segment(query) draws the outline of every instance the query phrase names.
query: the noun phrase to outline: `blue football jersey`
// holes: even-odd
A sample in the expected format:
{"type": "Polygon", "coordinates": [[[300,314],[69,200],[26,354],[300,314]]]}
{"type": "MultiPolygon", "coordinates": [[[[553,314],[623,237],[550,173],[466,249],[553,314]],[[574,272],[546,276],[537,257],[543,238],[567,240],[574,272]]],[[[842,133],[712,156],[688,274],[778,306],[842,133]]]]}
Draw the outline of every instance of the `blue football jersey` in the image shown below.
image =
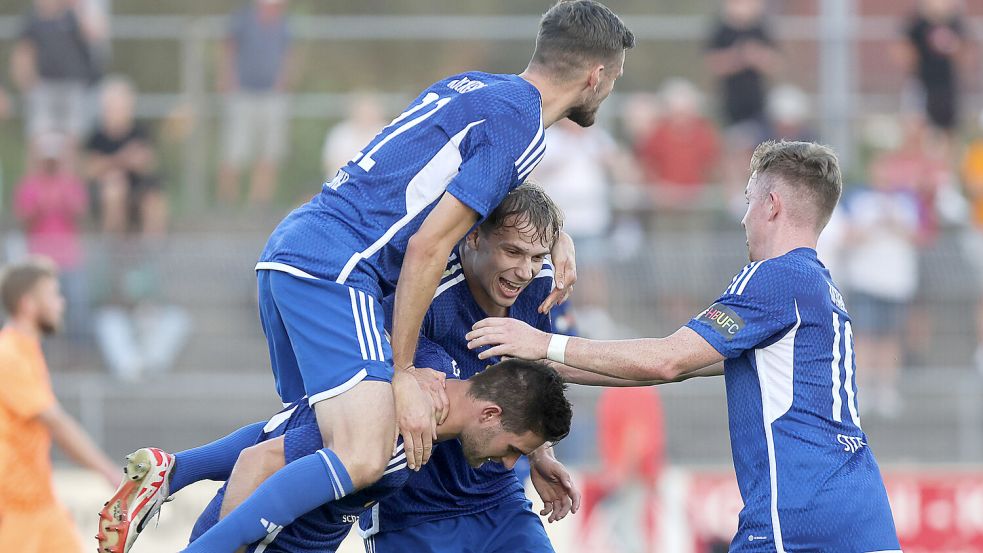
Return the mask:
{"type": "Polygon", "coordinates": [[[317,277],[357,288],[381,298],[394,291],[408,241],[446,190],[484,219],[510,191],[522,183],[543,156],[545,144],[540,93],[520,76],[471,72],[449,77],[430,86],[361,151],[357,153],[313,199],[287,216],[272,234],[259,261],[278,263],[317,277]]]}
{"type": "Polygon", "coordinates": [[[800,248],[776,258],[752,263],[739,272],[716,302],[687,324],[725,357],[725,377],[733,459],[744,506],[730,551],[886,551],[899,549],[892,516],[880,472],[861,426],[858,405],[852,324],[842,296],[812,249],[800,248]]]}
{"type": "MultiPolygon", "coordinates": [[[[420,471],[411,474],[406,485],[395,494],[388,497],[363,515],[360,525],[365,537],[380,531],[393,531],[429,521],[481,512],[509,500],[525,501],[524,489],[512,470],[497,463],[486,463],[478,469],[469,467],[458,439],[436,444],[429,462],[420,471]]],[[[423,322],[415,363],[419,367],[431,367],[467,380],[499,359],[479,360],[476,351],[468,350],[465,335],[476,322],[488,317],[475,301],[465,281],[459,258],[456,252],[451,257],[441,283],[423,322]]],[[[508,315],[547,332],[551,331],[550,316],[538,313],[537,308],[553,288],[552,268],[545,263],[543,269],[518,297],[508,315]]],[[[393,307],[390,298],[382,303],[388,311],[393,307]]]]}

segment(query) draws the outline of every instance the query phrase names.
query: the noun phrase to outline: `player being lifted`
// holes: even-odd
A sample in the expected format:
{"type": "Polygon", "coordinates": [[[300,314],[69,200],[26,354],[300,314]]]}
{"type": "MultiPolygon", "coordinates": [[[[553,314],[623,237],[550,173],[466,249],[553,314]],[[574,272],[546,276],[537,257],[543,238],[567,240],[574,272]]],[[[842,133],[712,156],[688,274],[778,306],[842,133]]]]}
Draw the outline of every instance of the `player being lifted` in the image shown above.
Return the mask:
{"type": "Polygon", "coordinates": [[[766,142],[754,151],[746,193],[748,208],[743,220],[751,263],[737,274],[717,301],[668,338],[619,341],[597,341],[553,336],[512,319],[499,318],[480,321],[468,335],[472,349],[493,346],[479,354],[484,358],[502,355],[532,359],[546,358],[598,374],[643,381],[671,382],[690,377],[720,374],[717,363],[723,361],[734,463],[744,506],[730,551],[832,551],[901,552],[881,474],[859,422],[852,324],[841,294],[815,252],[818,237],[830,218],[841,193],[841,174],[835,154],[827,147],[803,142],[766,142]]]}
{"type": "MultiPolygon", "coordinates": [[[[464,437],[434,447],[433,457],[409,486],[387,498],[405,481],[405,454],[400,443],[382,479],[358,493],[314,510],[262,541],[265,551],[332,551],[351,526],[344,520],[360,513],[364,504],[380,500],[380,508],[362,517],[372,549],[379,552],[408,550],[454,552],[479,537],[489,552],[503,548],[516,552],[541,553],[553,549],[541,522],[531,511],[522,486],[510,468],[516,457],[507,455],[494,464],[473,468],[479,450],[487,457],[498,458],[490,449],[464,437]],[[428,539],[433,535],[444,535],[443,541],[428,539]]],[[[469,378],[483,371],[489,363],[468,349],[464,335],[474,323],[488,316],[508,315],[550,332],[550,316],[536,310],[552,290],[552,268],[544,259],[560,232],[563,215],[539,186],[527,182],[510,192],[482,224],[470,233],[451,256],[423,323],[415,361],[418,366],[435,368],[451,378],[469,378]],[[520,290],[510,294],[499,284],[502,278],[520,290]]],[[[166,467],[168,492],[172,497],[195,479],[229,480],[198,519],[192,541],[218,521],[220,512],[228,513],[273,473],[287,463],[323,447],[312,410],[301,399],[268,421],[250,425],[214,442],[174,455],[181,461],[166,467]]],[[[546,507],[542,513],[557,521],[579,506],[579,495],[569,474],[546,447],[531,452],[532,480],[546,507]]],[[[486,397],[509,411],[526,411],[514,402],[523,401],[525,380],[510,387],[512,402],[500,397],[486,397]]],[[[566,381],[591,384],[602,377],[563,366],[566,381]]],[[[166,455],[155,448],[144,448],[132,456],[131,464],[147,463],[151,457],[166,455]]],[[[437,433],[446,438],[454,428],[440,424],[437,433]]],[[[638,385],[634,381],[605,379],[615,385],[638,385]]],[[[540,434],[553,442],[560,433],[554,430],[540,434]]],[[[391,295],[383,301],[387,314],[393,309],[391,295]]],[[[555,404],[545,394],[533,403],[555,404]]]]}
{"type": "MultiPolygon", "coordinates": [[[[528,182],[513,190],[480,226],[471,232],[450,257],[436,294],[424,318],[416,359],[417,366],[432,367],[452,377],[469,379],[483,372],[489,362],[479,359],[477,352],[468,350],[465,335],[474,323],[490,315],[514,317],[546,332],[551,330],[550,316],[536,310],[552,289],[552,267],[544,260],[559,233],[562,214],[540,187],[528,182]]],[[[380,553],[410,551],[425,553],[454,553],[468,549],[522,553],[545,553],[553,550],[541,520],[532,512],[523,488],[508,463],[473,468],[463,440],[438,444],[429,463],[394,495],[380,499],[371,512],[363,514],[361,523],[368,550],[380,553]]],[[[566,470],[547,447],[530,453],[531,477],[547,508],[541,513],[556,521],[579,506],[579,494],[566,470]]],[[[297,455],[284,453],[293,448],[267,442],[252,448],[237,463],[221,510],[227,512],[269,474],[297,455]]],[[[280,540],[289,539],[296,551],[322,551],[334,526],[317,510],[287,527],[268,547],[281,549],[280,540]],[[297,538],[302,536],[306,545],[299,547],[297,538]]],[[[566,368],[565,379],[573,383],[599,379],[595,374],[566,368]]],[[[606,384],[639,385],[634,381],[607,379],[606,384]]],[[[388,313],[391,308],[391,297],[383,301],[388,313]]],[[[294,436],[287,434],[287,441],[296,443],[294,436]]]]}
{"type": "MultiPolygon", "coordinates": [[[[360,152],[311,201],[290,214],[274,231],[257,265],[260,316],[269,347],[278,393],[285,404],[305,397],[314,410],[326,446],[271,477],[267,493],[256,493],[200,538],[189,551],[223,551],[260,540],[269,532],[261,519],[283,527],[308,510],[307,504],[276,501],[276,497],[303,495],[318,505],[339,499],[378,480],[388,464],[397,427],[404,440],[409,466],[418,470],[429,457],[437,425],[446,415],[447,399],[438,373],[412,365],[421,323],[453,246],[533,170],[545,151],[544,129],[564,117],[588,127],[622,71],[626,50],[634,46],[634,36],[614,13],[594,0],[575,0],[557,3],[542,18],[533,57],[522,75],[505,75],[471,72],[449,77],[432,85],[360,152]],[[395,292],[392,344],[383,339],[384,318],[379,299],[395,292]]],[[[150,463],[147,475],[131,475],[139,485],[124,484],[100,515],[100,548],[124,552],[139,524],[164,501],[157,463],[150,463]]],[[[570,240],[564,234],[553,250],[558,290],[540,307],[545,310],[565,295],[575,277],[570,240]]],[[[166,456],[159,464],[170,465],[175,460],[166,456]]]]}

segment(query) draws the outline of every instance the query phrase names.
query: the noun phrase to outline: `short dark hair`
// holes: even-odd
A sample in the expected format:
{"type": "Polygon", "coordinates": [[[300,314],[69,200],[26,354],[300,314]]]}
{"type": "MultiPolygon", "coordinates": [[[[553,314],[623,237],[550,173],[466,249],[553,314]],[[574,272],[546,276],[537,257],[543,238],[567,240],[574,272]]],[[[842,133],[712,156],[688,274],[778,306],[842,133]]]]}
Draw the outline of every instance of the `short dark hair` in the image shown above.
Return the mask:
{"type": "Polygon", "coordinates": [[[752,156],[750,170],[759,177],[776,177],[783,182],[808,196],[814,205],[817,218],[817,230],[822,230],[830,219],[842,192],[842,178],[838,160],[834,152],[829,146],[808,142],[786,141],[766,141],[757,147],[752,156]]]}
{"type": "Polygon", "coordinates": [[[505,227],[516,226],[526,234],[532,235],[535,240],[551,246],[556,240],[563,226],[563,215],[560,209],[540,186],[531,182],[526,182],[510,192],[483,222],[479,226],[480,231],[486,235],[505,227]]]}
{"type": "Polygon", "coordinates": [[[607,61],[635,45],[635,37],[618,16],[604,5],[594,0],[560,0],[542,16],[531,63],[548,68],[552,73],[560,77],[568,77],[588,61],[607,61]]]}
{"type": "Polygon", "coordinates": [[[471,377],[469,395],[476,399],[493,402],[502,408],[502,427],[509,432],[520,434],[530,431],[550,442],[557,442],[569,433],[572,416],[572,406],[564,394],[566,387],[558,372],[541,362],[518,359],[510,359],[496,364],[471,377]]]}
{"type": "Polygon", "coordinates": [[[45,258],[33,258],[29,260],[8,266],[0,276],[0,297],[5,311],[12,316],[17,315],[18,304],[27,295],[33,291],[38,282],[46,278],[57,278],[57,273],[54,264],[45,258]]]}

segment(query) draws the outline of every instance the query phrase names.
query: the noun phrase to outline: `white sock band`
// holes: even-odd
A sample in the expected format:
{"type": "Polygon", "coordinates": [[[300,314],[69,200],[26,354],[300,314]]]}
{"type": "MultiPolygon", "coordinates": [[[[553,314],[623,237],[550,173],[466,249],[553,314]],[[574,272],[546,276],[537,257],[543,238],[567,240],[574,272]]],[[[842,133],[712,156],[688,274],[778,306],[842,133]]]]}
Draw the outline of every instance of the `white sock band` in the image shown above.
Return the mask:
{"type": "Polygon", "coordinates": [[[547,355],[547,359],[560,363],[565,363],[565,350],[570,337],[565,335],[552,334],[548,345],[547,355]]]}

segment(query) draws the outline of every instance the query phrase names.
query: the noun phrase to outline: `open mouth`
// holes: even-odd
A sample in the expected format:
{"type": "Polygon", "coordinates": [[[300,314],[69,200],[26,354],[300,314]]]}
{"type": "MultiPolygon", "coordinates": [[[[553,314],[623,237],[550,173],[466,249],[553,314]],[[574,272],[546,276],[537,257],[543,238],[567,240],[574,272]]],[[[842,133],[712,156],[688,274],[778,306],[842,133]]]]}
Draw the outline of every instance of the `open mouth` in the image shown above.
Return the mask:
{"type": "Polygon", "coordinates": [[[506,297],[512,298],[518,295],[523,288],[524,284],[517,284],[506,279],[499,277],[499,283],[500,287],[506,297]]]}

